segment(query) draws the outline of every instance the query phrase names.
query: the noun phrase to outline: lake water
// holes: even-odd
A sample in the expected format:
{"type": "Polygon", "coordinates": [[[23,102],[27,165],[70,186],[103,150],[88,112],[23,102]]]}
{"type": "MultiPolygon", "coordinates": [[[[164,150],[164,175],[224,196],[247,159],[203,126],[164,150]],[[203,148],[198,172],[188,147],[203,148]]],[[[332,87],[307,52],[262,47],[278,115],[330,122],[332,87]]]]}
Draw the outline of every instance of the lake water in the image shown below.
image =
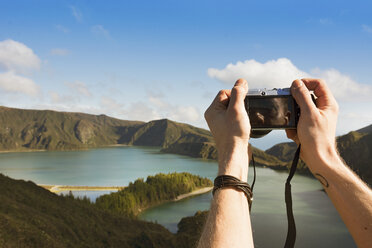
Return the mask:
{"type": "MultiPolygon", "coordinates": [[[[217,167],[216,162],[210,162],[178,155],[159,153],[159,148],[139,147],[112,147],[110,148],[94,149],[86,151],[11,153],[0,154],[0,172],[13,178],[31,180],[39,184],[93,186],[125,186],[140,177],[145,178],[160,172],[189,172],[213,179],[216,175],[217,167]]],[[[355,247],[354,242],[326,194],[320,190],[321,186],[317,180],[296,174],[292,181],[293,212],[295,216],[297,231],[296,247],[355,247]]],[[[254,202],[252,208],[252,223],[256,247],[284,247],[287,229],[287,224],[284,197],[284,184],[288,173],[263,168],[257,168],[257,179],[254,191],[254,202]]],[[[194,215],[195,211],[208,209],[212,198],[211,192],[176,202],[170,202],[147,210],[141,214],[140,219],[153,221],[163,225],[173,232],[177,231],[177,224],[182,217],[194,215]]],[[[93,200],[103,192],[76,192],[75,195],[86,195],[93,200]]]]}

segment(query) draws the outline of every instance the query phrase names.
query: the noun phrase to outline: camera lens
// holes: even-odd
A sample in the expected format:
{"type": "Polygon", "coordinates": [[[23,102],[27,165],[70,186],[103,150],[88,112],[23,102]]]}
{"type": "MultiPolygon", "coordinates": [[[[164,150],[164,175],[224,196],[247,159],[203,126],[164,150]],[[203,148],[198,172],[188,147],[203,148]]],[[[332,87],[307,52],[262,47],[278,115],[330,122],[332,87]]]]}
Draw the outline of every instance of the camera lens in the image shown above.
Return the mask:
{"type": "Polygon", "coordinates": [[[266,93],[267,92],[263,91],[261,93],[262,96],[266,95],[266,93]]]}

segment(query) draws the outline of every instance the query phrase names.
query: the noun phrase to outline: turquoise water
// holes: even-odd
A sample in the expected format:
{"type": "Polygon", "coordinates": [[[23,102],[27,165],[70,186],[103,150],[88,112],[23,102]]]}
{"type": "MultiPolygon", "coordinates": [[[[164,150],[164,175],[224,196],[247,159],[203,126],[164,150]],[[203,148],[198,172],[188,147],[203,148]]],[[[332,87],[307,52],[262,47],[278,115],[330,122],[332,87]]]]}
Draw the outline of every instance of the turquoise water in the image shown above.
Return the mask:
{"type": "MultiPolygon", "coordinates": [[[[216,174],[217,167],[215,162],[209,162],[177,155],[160,153],[159,148],[137,147],[111,147],[113,148],[95,149],[84,151],[57,152],[7,153],[0,154],[0,172],[13,178],[31,180],[39,184],[97,186],[126,186],[130,182],[140,177],[145,178],[160,172],[188,172],[213,179],[216,174]]],[[[355,247],[352,239],[329,199],[324,192],[320,191],[321,185],[314,179],[296,174],[292,181],[292,188],[293,206],[297,230],[297,236],[296,247],[355,247]]],[[[257,168],[257,179],[254,191],[254,201],[252,209],[252,223],[256,247],[282,247],[285,241],[287,226],[284,197],[284,185],[287,173],[264,168],[257,168]]],[[[201,195],[175,202],[170,202],[147,210],[142,213],[140,218],[160,223],[173,232],[177,232],[177,224],[182,217],[194,215],[195,211],[208,209],[212,198],[211,193],[201,195]]],[[[86,195],[93,200],[101,194],[106,192],[75,192],[76,195],[86,195]]]]}

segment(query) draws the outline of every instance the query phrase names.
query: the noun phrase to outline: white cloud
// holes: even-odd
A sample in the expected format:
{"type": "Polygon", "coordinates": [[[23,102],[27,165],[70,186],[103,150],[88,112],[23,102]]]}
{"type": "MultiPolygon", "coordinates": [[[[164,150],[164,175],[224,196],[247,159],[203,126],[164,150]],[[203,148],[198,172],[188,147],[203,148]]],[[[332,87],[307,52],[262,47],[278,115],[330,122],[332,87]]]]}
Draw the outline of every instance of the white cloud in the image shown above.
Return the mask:
{"type": "Polygon", "coordinates": [[[164,116],[160,115],[159,114],[154,108],[149,107],[149,105],[144,102],[140,101],[139,102],[135,102],[131,104],[128,108],[123,111],[123,113],[126,119],[131,120],[147,121],[164,118],[164,116]]]}
{"type": "Polygon", "coordinates": [[[110,39],[111,36],[110,35],[109,31],[105,29],[102,25],[96,25],[91,27],[91,32],[96,35],[103,36],[108,39],[110,39]]]}
{"type": "Polygon", "coordinates": [[[238,78],[244,78],[248,81],[250,88],[261,88],[288,87],[294,79],[299,78],[307,77],[309,75],[307,73],[300,70],[295,66],[292,63],[289,59],[285,58],[281,58],[277,60],[272,60],[265,63],[261,63],[254,60],[247,60],[243,62],[238,61],[236,64],[228,64],[225,68],[221,70],[213,68],[208,68],[208,75],[221,81],[230,85],[234,83],[238,78]]]}
{"type": "Polygon", "coordinates": [[[200,112],[196,107],[192,106],[182,106],[175,104],[170,103],[165,100],[163,95],[160,91],[155,92],[147,91],[147,98],[149,102],[149,106],[154,109],[156,115],[162,118],[167,118],[175,121],[191,123],[195,123],[201,121],[201,116],[200,112]]]}
{"type": "Polygon", "coordinates": [[[40,68],[41,61],[40,60],[33,51],[33,50],[28,47],[22,43],[12,40],[8,39],[0,42],[0,67],[6,70],[11,70],[17,72],[25,72],[31,69],[31,70],[40,68]]]}
{"type": "Polygon", "coordinates": [[[90,91],[85,83],[80,81],[76,81],[71,83],[67,82],[64,84],[81,95],[88,97],[92,96],[91,92],[90,91]]]}
{"type": "Polygon", "coordinates": [[[199,111],[198,111],[196,107],[192,106],[179,106],[175,108],[174,108],[170,114],[169,118],[173,120],[182,122],[193,123],[200,121],[201,116],[199,111]]]}
{"type": "Polygon", "coordinates": [[[76,7],[74,6],[70,6],[70,9],[72,14],[78,22],[81,22],[83,18],[81,11],[76,7]]]}
{"type": "Polygon", "coordinates": [[[367,33],[372,33],[372,27],[371,27],[367,25],[362,25],[362,30],[367,33]]]}
{"type": "Polygon", "coordinates": [[[49,94],[51,101],[54,104],[76,104],[76,103],[79,99],[76,97],[69,95],[61,95],[61,94],[54,91],[50,91],[49,94]]]}
{"type": "Polygon", "coordinates": [[[311,75],[316,78],[320,78],[324,79],[331,90],[333,94],[337,99],[349,101],[357,99],[362,99],[371,100],[372,92],[372,87],[369,85],[360,84],[353,80],[348,76],[341,73],[335,69],[322,70],[318,69],[314,69],[311,71],[311,75]]]}
{"type": "Polygon", "coordinates": [[[119,101],[107,96],[101,97],[100,106],[102,112],[115,117],[123,119],[132,120],[147,121],[166,118],[176,121],[189,123],[198,125],[201,120],[201,116],[200,112],[197,107],[193,106],[184,106],[170,103],[165,100],[163,94],[158,91],[154,92],[148,91],[147,93],[147,97],[145,97],[140,101],[130,103],[126,106],[119,101]]]}
{"type": "Polygon", "coordinates": [[[265,63],[261,63],[254,60],[247,60],[243,62],[238,61],[236,64],[229,64],[223,69],[208,68],[208,74],[209,76],[225,83],[231,85],[239,78],[244,78],[248,81],[250,88],[264,88],[289,87],[294,79],[308,77],[321,78],[325,80],[336,98],[344,100],[360,99],[364,97],[369,99],[372,94],[372,87],[369,85],[360,84],[353,80],[348,76],[343,74],[335,69],[329,69],[325,70],[315,69],[308,73],[299,69],[287,58],[279,58],[279,59],[269,61],[265,63]]]}
{"type": "Polygon", "coordinates": [[[17,75],[12,71],[7,71],[9,72],[1,73],[0,76],[0,89],[4,90],[5,92],[14,93],[22,93],[31,96],[37,96],[39,93],[39,87],[30,79],[17,75]]]}
{"type": "Polygon", "coordinates": [[[70,52],[70,51],[66,49],[56,48],[54,50],[53,48],[50,52],[51,55],[60,56],[65,56],[69,54],[70,52]]]}
{"type": "Polygon", "coordinates": [[[61,25],[56,25],[56,27],[55,25],[56,29],[64,33],[68,33],[71,31],[69,29],[61,25]]]}
{"type": "Polygon", "coordinates": [[[120,110],[122,109],[124,105],[119,103],[114,99],[109,97],[103,96],[101,98],[101,104],[103,108],[109,110],[110,112],[120,110]]]}

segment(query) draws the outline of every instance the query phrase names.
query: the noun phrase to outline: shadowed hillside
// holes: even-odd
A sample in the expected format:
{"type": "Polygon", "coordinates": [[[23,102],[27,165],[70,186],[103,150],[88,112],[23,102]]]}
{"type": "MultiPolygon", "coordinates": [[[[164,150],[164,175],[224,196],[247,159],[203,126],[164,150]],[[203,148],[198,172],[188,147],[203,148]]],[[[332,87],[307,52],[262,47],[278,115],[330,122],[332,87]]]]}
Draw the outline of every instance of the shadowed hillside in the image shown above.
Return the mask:
{"type": "Polygon", "coordinates": [[[64,197],[56,195],[44,189],[37,186],[33,183],[20,180],[14,180],[0,174],[0,247],[114,247],[176,247],[174,241],[174,235],[160,225],[126,218],[105,212],[100,210],[88,201],[74,199],[70,197],[64,197]]]}
{"type": "Polygon", "coordinates": [[[13,247],[47,248],[62,247],[117,247],[124,248],[129,247],[146,248],[150,247],[154,248],[193,247],[199,238],[206,218],[206,213],[198,213],[194,216],[183,218],[178,225],[180,230],[174,235],[161,225],[128,218],[101,210],[87,200],[75,199],[71,196],[63,197],[50,192],[30,182],[12,179],[0,174],[0,247],[8,248],[13,247]]]}

